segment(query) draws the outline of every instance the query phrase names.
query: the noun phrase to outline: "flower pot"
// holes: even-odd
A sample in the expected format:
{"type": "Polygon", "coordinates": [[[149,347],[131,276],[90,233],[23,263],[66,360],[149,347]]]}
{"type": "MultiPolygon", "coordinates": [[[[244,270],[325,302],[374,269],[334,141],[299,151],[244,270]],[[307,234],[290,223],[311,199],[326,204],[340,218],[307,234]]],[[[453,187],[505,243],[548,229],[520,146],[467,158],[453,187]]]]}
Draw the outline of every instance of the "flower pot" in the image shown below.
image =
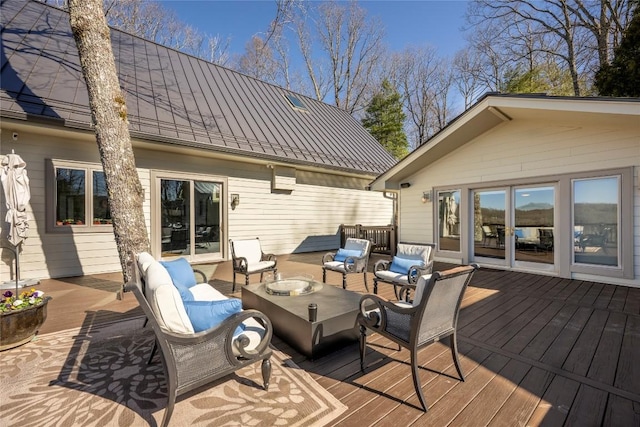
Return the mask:
{"type": "Polygon", "coordinates": [[[47,313],[47,305],[51,298],[47,295],[40,304],[19,310],[2,313],[0,313],[0,351],[2,351],[22,345],[32,340],[46,319],[47,313]]]}

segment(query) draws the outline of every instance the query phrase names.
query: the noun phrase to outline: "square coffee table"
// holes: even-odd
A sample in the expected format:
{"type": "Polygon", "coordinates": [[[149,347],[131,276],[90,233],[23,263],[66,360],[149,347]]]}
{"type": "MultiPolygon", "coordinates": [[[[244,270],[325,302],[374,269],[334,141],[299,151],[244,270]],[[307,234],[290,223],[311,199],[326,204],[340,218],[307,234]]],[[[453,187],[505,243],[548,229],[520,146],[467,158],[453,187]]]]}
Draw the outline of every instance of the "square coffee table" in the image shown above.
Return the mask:
{"type": "Polygon", "coordinates": [[[242,287],[242,303],[244,309],[256,309],[264,313],[271,321],[276,335],[300,352],[311,359],[316,359],[330,351],[344,346],[359,339],[359,330],[356,324],[356,320],[359,309],[360,294],[330,285],[313,282],[315,291],[311,293],[300,295],[276,295],[268,293],[264,284],[247,285],[242,287]],[[311,302],[317,304],[317,316],[315,322],[310,322],[308,316],[308,306],[311,302]]]}

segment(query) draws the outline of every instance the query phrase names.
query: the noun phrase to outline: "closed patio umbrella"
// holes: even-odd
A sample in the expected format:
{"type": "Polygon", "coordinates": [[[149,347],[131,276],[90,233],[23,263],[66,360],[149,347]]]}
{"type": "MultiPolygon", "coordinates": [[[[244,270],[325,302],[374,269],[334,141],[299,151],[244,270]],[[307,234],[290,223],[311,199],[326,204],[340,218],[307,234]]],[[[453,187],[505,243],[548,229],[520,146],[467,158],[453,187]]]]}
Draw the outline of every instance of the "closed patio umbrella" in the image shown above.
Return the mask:
{"type": "Polygon", "coordinates": [[[15,246],[14,252],[16,259],[16,286],[18,285],[19,279],[19,253],[21,249],[20,245],[26,239],[29,226],[26,208],[30,198],[29,180],[26,169],[26,164],[20,156],[13,152],[2,159],[2,167],[0,176],[3,188],[7,210],[5,221],[9,227],[7,238],[10,243],[15,246]]]}

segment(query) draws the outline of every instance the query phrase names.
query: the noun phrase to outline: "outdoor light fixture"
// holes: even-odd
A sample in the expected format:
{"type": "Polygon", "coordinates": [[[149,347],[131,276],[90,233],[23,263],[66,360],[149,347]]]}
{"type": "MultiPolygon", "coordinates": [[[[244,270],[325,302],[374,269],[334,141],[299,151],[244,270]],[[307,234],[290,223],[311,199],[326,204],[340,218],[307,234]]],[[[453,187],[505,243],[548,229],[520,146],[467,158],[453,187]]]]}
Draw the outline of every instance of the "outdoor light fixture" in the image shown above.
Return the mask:
{"type": "Polygon", "coordinates": [[[406,183],[401,183],[400,186],[402,188],[408,188],[412,185],[408,182],[404,182],[406,183]]]}
{"type": "Polygon", "coordinates": [[[422,203],[432,202],[431,201],[431,191],[424,191],[421,199],[422,203]]]}
{"type": "Polygon", "coordinates": [[[231,194],[231,206],[232,210],[236,210],[234,209],[239,205],[240,201],[240,199],[239,194],[231,194]]]}

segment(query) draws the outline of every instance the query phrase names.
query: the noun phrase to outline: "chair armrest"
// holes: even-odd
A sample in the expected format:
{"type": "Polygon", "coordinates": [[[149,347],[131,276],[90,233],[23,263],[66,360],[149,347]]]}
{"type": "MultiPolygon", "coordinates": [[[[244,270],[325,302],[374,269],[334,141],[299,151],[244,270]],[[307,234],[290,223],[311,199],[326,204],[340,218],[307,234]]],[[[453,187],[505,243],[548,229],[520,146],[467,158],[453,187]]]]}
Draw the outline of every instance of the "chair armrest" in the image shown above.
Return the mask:
{"type": "Polygon", "coordinates": [[[244,257],[235,257],[237,258],[233,258],[233,269],[237,271],[246,271],[248,267],[248,263],[246,258],[244,257]]]}
{"type": "Polygon", "coordinates": [[[195,275],[201,275],[202,277],[202,281],[200,282],[197,281],[197,283],[207,283],[208,281],[206,276],[204,272],[198,269],[195,269],[194,267],[193,271],[195,275]]]}
{"type": "Polygon", "coordinates": [[[333,261],[336,253],[335,252],[331,252],[323,255],[322,262],[323,264],[329,262],[333,261]]]}
{"type": "Polygon", "coordinates": [[[360,257],[346,256],[344,263],[344,268],[346,272],[361,272],[366,267],[368,260],[368,256],[367,255],[360,257]]]}
{"type": "Polygon", "coordinates": [[[409,284],[416,284],[420,276],[431,273],[433,263],[431,262],[428,266],[418,265],[414,265],[409,268],[407,274],[407,280],[409,284]]]}
{"type": "Polygon", "coordinates": [[[391,261],[387,260],[378,260],[374,265],[373,271],[375,272],[378,271],[388,270],[391,264],[391,261]]]}
{"type": "Polygon", "coordinates": [[[417,309],[413,307],[401,307],[386,299],[377,295],[371,294],[366,294],[361,297],[359,305],[360,309],[359,317],[361,322],[367,327],[371,329],[386,329],[387,319],[387,311],[391,311],[400,315],[412,315],[417,309]]]}
{"type": "Polygon", "coordinates": [[[402,286],[398,292],[398,297],[399,301],[404,301],[408,303],[412,303],[413,301],[410,296],[411,292],[415,292],[416,287],[416,283],[410,283],[402,286]]]}
{"type": "Polygon", "coordinates": [[[163,329],[162,331],[170,345],[179,347],[196,345],[205,343],[210,341],[223,342],[225,351],[229,360],[237,359],[233,354],[233,346],[243,358],[248,359],[256,358],[267,350],[270,344],[273,332],[273,328],[269,319],[262,312],[255,310],[244,310],[233,315],[214,327],[207,330],[191,334],[184,334],[176,333],[163,329]],[[260,322],[265,329],[265,333],[260,343],[251,351],[245,350],[250,340],[242,333],[233,341],[233,335],[236,329],[241,323],[249,318],[253,318],[260,322]]]}
{"type": "MultiPolygon", "coordinates": [[[[263,253],[261,257],[261,261],[272,261],[277,264],[277,259],[275,254],[267,254],[263,253]]],[[[275,267],[275,264],[274,265],[275,267]]]]}

